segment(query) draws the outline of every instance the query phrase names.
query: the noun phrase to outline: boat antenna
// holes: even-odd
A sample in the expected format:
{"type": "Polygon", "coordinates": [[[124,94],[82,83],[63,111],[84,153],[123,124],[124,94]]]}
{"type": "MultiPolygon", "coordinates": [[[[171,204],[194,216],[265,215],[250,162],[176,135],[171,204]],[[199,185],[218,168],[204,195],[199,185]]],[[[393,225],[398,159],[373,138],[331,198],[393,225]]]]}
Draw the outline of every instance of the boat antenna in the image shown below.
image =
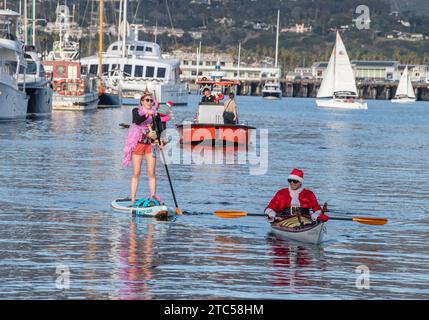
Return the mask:
{"type": "Polygon", "coordinates": [[[241,42],[239,42],[238,55],[237,70],[237,79],[241,78],[240,77],[240,66],[241,60],[240,62],[241,58],[241,42]]]}

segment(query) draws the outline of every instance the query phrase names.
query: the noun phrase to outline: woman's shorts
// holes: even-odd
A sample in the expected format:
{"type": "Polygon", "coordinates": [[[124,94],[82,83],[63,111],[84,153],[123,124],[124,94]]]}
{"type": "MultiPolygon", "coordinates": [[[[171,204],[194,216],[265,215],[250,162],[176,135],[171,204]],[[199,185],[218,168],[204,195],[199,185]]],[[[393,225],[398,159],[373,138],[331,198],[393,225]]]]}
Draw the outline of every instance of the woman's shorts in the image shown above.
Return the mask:
{"type": "Polygon", "coordinates": [[[151,154],[152,152],[152,145],[150,144],[138,143],[134,150],[133,150],[132,154],[135,155],[140,155],[151,154]]]}

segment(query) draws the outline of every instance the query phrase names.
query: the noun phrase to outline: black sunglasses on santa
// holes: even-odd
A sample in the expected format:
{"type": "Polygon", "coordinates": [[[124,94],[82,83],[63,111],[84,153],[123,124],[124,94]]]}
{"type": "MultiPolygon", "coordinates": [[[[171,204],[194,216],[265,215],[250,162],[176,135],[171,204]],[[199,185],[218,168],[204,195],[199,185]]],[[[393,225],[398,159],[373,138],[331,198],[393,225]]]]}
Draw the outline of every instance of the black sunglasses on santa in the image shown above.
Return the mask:
{"type": "Polygon", "coordinates": [[[292,183],[296,184],[300,182],[299,180],[288,179],[288,183],[292,183]]]}

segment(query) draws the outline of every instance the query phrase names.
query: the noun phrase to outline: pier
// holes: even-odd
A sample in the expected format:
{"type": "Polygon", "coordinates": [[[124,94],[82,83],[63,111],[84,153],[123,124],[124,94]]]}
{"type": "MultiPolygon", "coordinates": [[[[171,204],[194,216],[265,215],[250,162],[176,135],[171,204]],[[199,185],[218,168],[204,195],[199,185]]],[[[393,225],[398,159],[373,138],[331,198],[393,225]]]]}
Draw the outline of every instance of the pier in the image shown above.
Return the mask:
{"type": "MultiPolygon", "coordinates": [[[[367,99],[388,100],[394,97],[398,83],[394,82],[357,81],[356,83],[358,90],[358,96],[367,99]]],[[[281,86],[284,97],[293,97],[316,98],[321,81],[317,80],[292,80],[281,79],[281,86]]],[[[241,95],[260,96],[264,83],[263,81],[242,81],[242,84],[237,87],[237,95],[241,95]]],[[[429,83],[414,83],[413,85],[417,99],[423,101],[429,101],[429,83]]]]}

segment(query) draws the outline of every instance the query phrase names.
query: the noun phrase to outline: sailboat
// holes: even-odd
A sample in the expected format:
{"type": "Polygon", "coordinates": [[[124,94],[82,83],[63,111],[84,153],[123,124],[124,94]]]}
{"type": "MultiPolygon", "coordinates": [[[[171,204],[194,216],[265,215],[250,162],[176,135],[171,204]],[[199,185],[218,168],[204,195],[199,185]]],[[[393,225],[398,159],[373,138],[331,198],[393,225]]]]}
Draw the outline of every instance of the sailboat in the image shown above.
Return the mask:
{"type": "MultiPolygon", "coordinates": [[[[268,80],[264,85],[264,86],[262,90],[262,96],[264,99],[275,100],[281,99],[282,95],[281,87],[280,83],[277,79],[281,76],[278,72],[275,79],[268,80]]],[[[278,54],[279,34],[280,14],[280,10],[278,10],[277,19],[276,43],[275,67],[277,70],[278,66],[278,54]]]]}
{"type": "Polygon", "coordinates": [[[322,107],[348,109],[367,109],[367,103],[360,99],[357,102],[357,89],[355,79],[349,58],[346,49],[339,33],[337,31],[336,38],[336,43],[334,47],[326,70],[320,87],[317,94],[316,103],[318,107],[322,107]]]}
{"type": "Polygon", "coordinates": [[[409,74],[408,73],[408,67],[406,67],[402,75],[394,97],[391,101],[391,102],[396,103],[413,103],[416,101],[416,97],[414,91],[409,74]]]}

